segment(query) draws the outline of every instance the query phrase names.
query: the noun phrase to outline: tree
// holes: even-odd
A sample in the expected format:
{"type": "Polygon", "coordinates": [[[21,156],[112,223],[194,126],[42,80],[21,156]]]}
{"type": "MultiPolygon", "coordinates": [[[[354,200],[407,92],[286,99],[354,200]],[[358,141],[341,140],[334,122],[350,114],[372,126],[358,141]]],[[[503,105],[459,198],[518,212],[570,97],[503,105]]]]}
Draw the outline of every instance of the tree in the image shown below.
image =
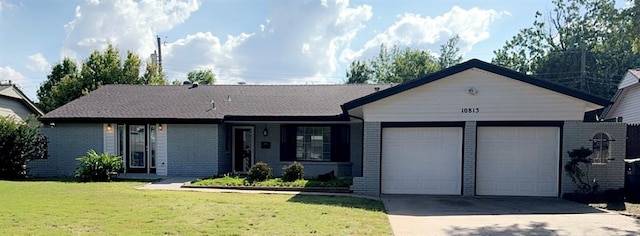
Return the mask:
{"type": "Polygon", "coordinates": [[[187,80],[193,83],[197,82],[198,84],[202,84],[211,85],[215,83],[215,78],[216,80],[214,73],[209,69],[205,70],[196,70],[188,72],[187,76],[187,80]]]}
{"type": "Polygon", "coordinates": [[[5,117],[0,117],[0,179],[11,179],[22,178],[26,176],[26,171],[27,162],[32,159],[46,158],[47,142],[45,137],[39,133],[39,128],[32,119],[26,122],[22,122],[5,117]]]}
{"type": "Polygon", "coordinates": [[[396,44],[389,49],[385,44],[381,44],[378,56],[372,60],[356,60],[352,62],[347,70],[346,76],[347,78],[346,83],[403,83],[426,75],[445,68],[459,63],[463,59],[459,55],[459,49],[457,45],[460,37],[456,36],[449,39],[446,44],[441,46],[440,56],[436,58],[429,51],[421,50],[414,50],[408,47],[401,51],[396,44]]]}
{"type": "Polygon", "coordinates": [[[148,62],[146,68],[145,73],[142,77],[142,83],[144,84],[157,85],[168,85],[168,81],[165,76],[164,73],[161,73],[160,69],[158,64],[154,62],[148,62]]]}
{"type": "Polygon", "coordinates": [[[107,84],[142,84],[146,82],[139,76],[140,72],[140,60],[138,56],[128,51],[124,63],[120,58],[119,51],[111,45],[109,45],[102,53],[96,50],[81,64],[81,70],[78,70],[78,66],[72,59],[66,58],[61,62],[53,66],[52,71],[47,77],[47,79],[39,88],[37,94],[39,101],[38,106],[45,112],[51,111],[100,87],[107,84]]]}
{"type": "Polygon", "coordinates": [[[460,49],[459,50],[458,44],[460,39],[461,38],[457,35],[447,40],[446,44],[440,46],[440,55],[438,59],[439,65],[441,69],[447,68],[460,63],[462,61],[462,57],[459,53],[460,49]]]}
{"type": "Polygon", "coordinates": [[[633,27],[633,12],[637,7],[626,9],[616,9],[614,0],[554,0],[554,9],[550,11],[547,17],[541,13],[536,13],[534,22],[532,27],[523,29],[510,40],[506,42],[503,48],[494,51],[495,56],[492,63],[507,67],[523,73],[532,74],[537,77],[607,98],[611,97],[617,89],[616,85],[628,68],[640,66],[640,54],[633,51],[632,43],[639,37],[631,31],[638,30],[633,27]]]}
{"type": "Polygon", "coordinates": [[[57,92],[63,88],[57,85],[64,79],[68,81],[72,80],[78,83],[77,78],[79,75],[77,64],[72,60],[68,58],[64,58],[63,61],[53,66],[52,71],[47,77],[47,80],[42,84],[40,86],[37,92],[37,96],[39,99],[39,103],[37,104],[42,111],[48,112],[73,100],[75,95],[69,96],[63,95],[57,92]]]}

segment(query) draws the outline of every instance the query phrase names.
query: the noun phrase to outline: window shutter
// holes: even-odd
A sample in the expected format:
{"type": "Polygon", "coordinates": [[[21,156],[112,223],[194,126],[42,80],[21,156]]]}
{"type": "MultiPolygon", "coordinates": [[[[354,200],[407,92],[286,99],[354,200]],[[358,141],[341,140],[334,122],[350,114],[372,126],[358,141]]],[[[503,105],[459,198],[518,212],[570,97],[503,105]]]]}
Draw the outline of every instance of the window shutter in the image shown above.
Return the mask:
{"type": "Polygon", "coordinates": [[[295,150],[296,146],[295,139],[296,131],[296,127],[292,125],[281,125],[280,149],[280,161],[291,161],[295,160],[295,150]]]}
{"type": "Polygon", "coordinates": [[[339,162],[346,162],[350,161],[350,125],[337,125],[332,127],[332,161],[339,162]]]}

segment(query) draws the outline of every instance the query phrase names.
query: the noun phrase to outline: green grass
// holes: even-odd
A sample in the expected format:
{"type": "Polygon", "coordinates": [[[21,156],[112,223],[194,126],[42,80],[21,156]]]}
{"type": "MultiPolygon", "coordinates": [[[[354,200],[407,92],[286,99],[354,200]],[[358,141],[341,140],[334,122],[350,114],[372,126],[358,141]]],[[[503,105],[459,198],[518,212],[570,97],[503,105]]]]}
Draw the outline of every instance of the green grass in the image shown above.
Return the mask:
{"type": "Polygon", "coordinates": [[[383,204],[378,201],[357,198],[295,195],[278,195],[145,190],[134,189],[142,184],[138,182],[85,183],[46,181],[0,181],[0,235],[311,235],[392,235],[389,223],[383,211],[383,204]]]}
{"type": "Polygon", "coordinates": [[[291,182],[286,182],[279,178],[275,178],[264,181],[256,182],[250,182],[243,177],[235,176],[224,176],[224,177],[205,179],[199,179],[194,181],[193,185],[200,186],[251,186],[274,187],[349,187],[352,183],[352,178],[337,178],[333,180],[329,181],[321,181],[313,179],[309,180],[298,180],[291,182]]]}

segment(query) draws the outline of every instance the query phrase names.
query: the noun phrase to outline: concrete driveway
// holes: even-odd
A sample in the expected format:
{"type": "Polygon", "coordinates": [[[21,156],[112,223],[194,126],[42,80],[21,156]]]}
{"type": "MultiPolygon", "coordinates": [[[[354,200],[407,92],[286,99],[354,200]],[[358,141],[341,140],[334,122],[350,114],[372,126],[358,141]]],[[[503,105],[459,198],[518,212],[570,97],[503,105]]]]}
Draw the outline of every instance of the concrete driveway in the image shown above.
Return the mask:
{"type": "Polygon", "coordinates": [[[598,210],[588,206],[556,198],[508,197],[455,197],[400,195],[382,195],[382,199],[395,235],[599,235],[640,235],[640,220],[614,213],[598,210]]]}

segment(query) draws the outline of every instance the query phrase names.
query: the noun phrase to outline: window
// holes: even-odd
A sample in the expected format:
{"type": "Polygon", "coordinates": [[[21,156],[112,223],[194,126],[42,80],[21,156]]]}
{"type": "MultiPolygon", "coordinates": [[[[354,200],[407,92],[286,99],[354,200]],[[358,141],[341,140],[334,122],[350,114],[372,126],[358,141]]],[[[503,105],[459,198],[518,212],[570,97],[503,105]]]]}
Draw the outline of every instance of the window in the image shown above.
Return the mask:
{"type": "Polygon", "coordinates": [[[331,127],[297,127],[296,142],[296,160],[323,161],[331,161],[331,127]]]}
{"type": "Polygon", "coordinates": [[[611,141],[607,134],[600,132],[595,135],[592,140],[592,145],[593,153],[592,155],[593,159],[593,163],[607,163],[610,157],[609,146],[609,142],[611,141]]]}
{"type": "Polygon", "coordinates": [[[349,125],[281,125],[281,161],[324,161],[345,162],[349,161],[350,148],[349,135],[349,125]]]}

